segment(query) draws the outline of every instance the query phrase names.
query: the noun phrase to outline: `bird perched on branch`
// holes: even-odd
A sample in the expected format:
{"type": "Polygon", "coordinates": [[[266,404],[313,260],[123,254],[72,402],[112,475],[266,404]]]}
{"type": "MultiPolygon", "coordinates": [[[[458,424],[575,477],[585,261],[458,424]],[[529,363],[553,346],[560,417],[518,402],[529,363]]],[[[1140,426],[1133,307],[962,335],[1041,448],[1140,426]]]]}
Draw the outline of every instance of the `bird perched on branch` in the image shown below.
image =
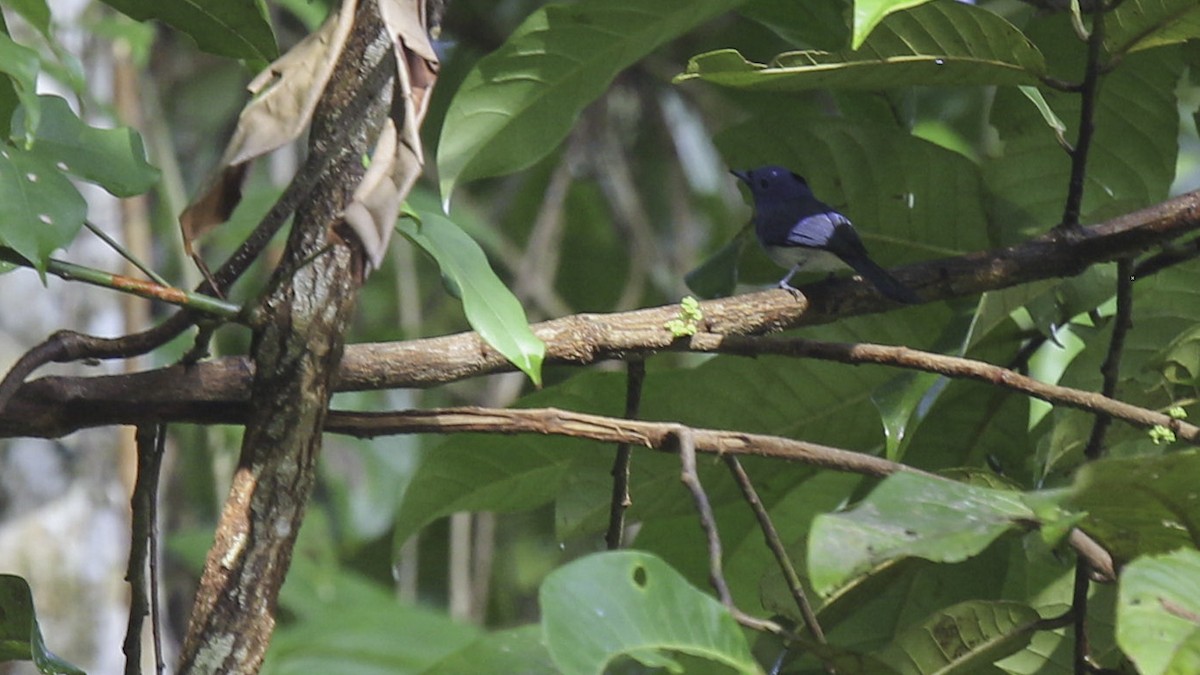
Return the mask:
{"type": "Polygon", "coordinates": [[[869,258],[865,247],[849,219],[828,205],[817,199],[804,178],[786,168],[778,166],[766,166],[743,171],[730,171],[748,186],[754,201],[754,224],[757,237],[770,259],[790,270],[779,283],[780,288],[796,291],[788,282],[798,271],[831,272],[847,265],[872,284],[885,296],[900,303],[913,304],[922,302],[914,292],[869,258]]]}

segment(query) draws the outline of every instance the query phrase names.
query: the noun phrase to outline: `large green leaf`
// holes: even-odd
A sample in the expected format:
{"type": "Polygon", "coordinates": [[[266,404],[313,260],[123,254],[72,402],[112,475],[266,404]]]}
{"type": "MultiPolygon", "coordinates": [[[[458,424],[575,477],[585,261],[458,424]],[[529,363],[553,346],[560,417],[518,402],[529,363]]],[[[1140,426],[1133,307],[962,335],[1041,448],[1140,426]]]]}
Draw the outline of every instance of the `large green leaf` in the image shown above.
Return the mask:
{"type": "Polygon", "coordinates": [[[850,511],[819,516],[813,522],[808,551],[808,567],[811,581],[817,592],[826,595],[841,585],[895,558],[918,557],[937,562],[958,562],[976,554],[1005,532],[1027,529],[1038,521],[1038,516],[1021,493],[980,487],[906,472],[902,472],[886,479],[864,500],[850,511]]]}
{"type": "MultiPolygon", "coordinates": [[[[59,96],[39,96],[41,115],[35,129],[35,140],[29,151],[64,171],[100,185],[115,196],[126,197],[142,193],[150,189],[158,181],[159,171],[146,162],[141,136],[129,128],[103,129],[89,126],[76,116],[66,101],[59,96]]],[[[25,108],[21,108],[12,120],[12,137],[17,140],[25,123],[25,108]]]]}
{"type": "MultiPolygon", "coordinates": [[[[1177,167],[1179,114],[1174,90],[1183,69],[1178,48],[1164,48],[1128,55],[1116,70],[1105,77],[1099,94],[1081,214],[1082,223],[1093,223],[1157,203],[1166,197],[1177,167]]],[[[984,180],[994,196],[992,214],[995,227],[1015,239],[1040,231],[1061,221],[1071,162],[1041,114],[1020,92],[1011,89],[999,89],[990,116],[1003,144],[1002,154],[989,158],[983,165],[984,180]]],[[[1049,60],[1059,65],[1063,78],[1078,78],[1083,66],[1080,50],[1065,17],[1038,22],[1029,31],[1049,60]]],[[[1079,121],[1079,95],[1042,89],[1047,104],[1069,127],[1066,139],[1073,141],[1079,121]]]]}
{"type": "Polygon", "coordinates": [[[41,673],[57,675],[83,675],[83,671],[61,659],[46,648],[35,613],[30,587],[24,578],[15,575],[1,574],[0,579],[0,662],[18,660],[32,661],[41,673]]]}
{"type": "Polygon", "coordinates": [[[192,37],[200,48],[211,53],[228,57],[268,62],[278,57],[278,47],[262,0],[190,0],[186,2],[154,0],[103,0],[106,4],[136,20],[159,20],[192,37]]]}
{"type": "Polygon", "coordinates": [[[831,52],[812,50],[779,54],[769,65],[748,61],[737,50],[723,49],[696,56],[689,63],[685,72],[676,78],[677,82],[699,79],[728,87],[775,91],[798,91],[819,88],[885,89],[910,85],[969,85],[1036,84],[1046,68],[1041,54],[1017,29],[996,14],[964,3],[938,2],[891,14],[875,29],[860,49],[831,52]]]}
{"type": "Polygon", "coordinates": [[[0,146],[0,245],[9,247],[31,262],[39,272],[44,272],[49,256],[53,251],[70,243],[78,232],[86,215],[86,202],[67,178],[53,162],[29,152],[10,146],[0,146]]]}
{"type": "Polygon", "coordinates": [[[461,300],[468,321],[484,340],[530,377],[535,384],[541,385],[541,368],[546,346],[530,330],[524,310],[516,298],[496,275],[479,245],[449,219],[436,213],[422,214],[420,224],[404,218],[397,226],[400,232],[432,256],[437,262],[445,279],[452,285],[452,289],[461,300]]]}
{"type": "Polygon", "coordinates": [[[544,639],[557,666],[567,675],[600,673],[618,656],[628,656],[652,667],[679,668],[673,659],[663,651],[676,651],[712,659],[745,674],[761,672],[751,654],[742,632],[727,609],[709,595],[691,585],[661,559],[641,552],[625,551],[591,555],[560,568],[547,577],[539,592],[544,639]]]}
{"type": "Polygon", "coordinates": [[[1104,47],[1111,53],[1120,54],[1184,41],[1200,37],[1200,6],[1193,0],[1129,0],[1120,3],[1105,19],[1104,47]]]}
{"type": "Polygon", "coordinates": [[[26,21],[44,35],[49,37],[51,16],[46,0],[6,0],[5,5],[10,7],[23,17],[26,21]]]}
{"type": "Polygon", "coordinates": [[[1119,604],[1117,610],[1117,639],[1122,649],[1143,675],[1157,675],[1195,673],[1200,667],[1200,554],[1194,549],[1183,549],[1168,554],[1137,559],[1124,568],[1121,575],[1119,604]]]}
{"type": "Polygon", "coordinates": [[[876,655],[880,660],[889,664],[905,675],[923,675],[935,673],[942,675],[978,673],[994,662],[1024,648],[1032,637],[1041,618],[1038,612],[1025,604],[1008,601],[967,601],[937,612],[918,624],[909,626],[886,648],[876,655]]]}
{"type": "Polygon", "coordinates": [[[878,24],[891,14],[922,5],[931,0],[856,0],[853,4],[853,30],[851,48],[856,49],[860,48],[878,24]]]}
{"type": "MultiPolygon", "coordinates": [[[[23,145],[31,141],[40,111],[36,91],[36,81],[40,66],[37,52],[14,42],[5,31],[0,31],[0,72],[6,75],[7,84],[5,94],[11,92],[27,111],[21,141],[23,145]]],[[[7,128],[8,119],[0,119],[0,124],[7,128]]],[[[13,102],[9,100],[4,102],[6,108],[13,102]]],[[[15,108],[8,110],[10,115],[15,108]]]]}
{"type": "Polygon", "coordinates": [[[1192,450],[1156,457],[1143,456],[1090,462],[1080,470],[1071,489],[1070,506],[1088,513],[1080,526],[1110,551],[1118,561],[1128,561],[1140,555],[1162,553],[1181,547],[1200,548],[1200,499],[1196,498],[1196,477],[1200,475],[1200,451],[1192,450]]]}
{"type": "Polygon", "coordinates": [[[447,204],[455,186],[460,182],[520,170],[546,156],[567,135],[584,107],[603,93],[615,75],[661,45],[716,15],[738,6],[745,0],[594,0],[586,3],[550,4],[529,16],[497,51],[480,60],[464,80],[448,109],[437,152],[442,198],[447,204]]]}

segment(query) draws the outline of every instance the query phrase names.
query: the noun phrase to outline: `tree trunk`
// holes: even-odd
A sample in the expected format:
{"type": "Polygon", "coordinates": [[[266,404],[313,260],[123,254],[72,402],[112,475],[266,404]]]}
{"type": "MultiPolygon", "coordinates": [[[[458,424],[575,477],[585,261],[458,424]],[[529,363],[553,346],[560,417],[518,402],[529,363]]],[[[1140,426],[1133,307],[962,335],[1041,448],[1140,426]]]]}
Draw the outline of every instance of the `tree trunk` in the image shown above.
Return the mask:
{"type": "MultiPolygon", "coordinates": [[[[342,237],[341,215],[364,171],[361,157],[368,152],[390,105],[390,91],[372,101],[367,120],[344,147],[331,150],[337,154],[311,194],[298,208],[284,257],[254,315],[253,359],[255,370],[249,414],[238,467],[209,552],[188,627],[180,664],[180,673],[255,672],[260,668],[273,629],[278,593],[288,569],[296,536],[313,487],[326,410],[343,350],[345,332],[363,276],[363,253],[351,236],[342,237]]],[[[393,59],[374,0],[361,2],[350,37],[314,117],[309,143],[330,135],[357,88],[381,59],[393,59]]]]}

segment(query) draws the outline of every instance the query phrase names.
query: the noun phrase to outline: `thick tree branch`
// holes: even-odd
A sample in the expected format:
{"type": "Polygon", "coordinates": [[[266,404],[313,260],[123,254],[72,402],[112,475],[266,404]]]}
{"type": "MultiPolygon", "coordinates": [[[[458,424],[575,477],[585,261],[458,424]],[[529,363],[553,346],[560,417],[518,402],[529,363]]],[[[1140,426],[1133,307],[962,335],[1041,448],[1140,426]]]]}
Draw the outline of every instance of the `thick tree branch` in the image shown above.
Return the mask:
{"type": "MultiPolygon", "coordinates": [[[[341,217],[364,173],[363,158],[389,109],[388,86],[361,124],[350,135],[308,197],[299,204],[282,261],[251,318],[255,333],[250,355],[256,365],[239,463],[210,548],[180,657],[179,673],[255,673],[260,667],[274,627],[277,597],[290,564],[292,551],[313,486],[326,413],[343,350],[344,334],[352,315],[365,264],[363,248],[341,234],[341,217]]],[[[313,116],[310,145],[336,134],[344,124],[340,116],[380,60],[392,61],[391,40],[384,31],[375,1],[359,3],[351,32],[313,116]]]]}

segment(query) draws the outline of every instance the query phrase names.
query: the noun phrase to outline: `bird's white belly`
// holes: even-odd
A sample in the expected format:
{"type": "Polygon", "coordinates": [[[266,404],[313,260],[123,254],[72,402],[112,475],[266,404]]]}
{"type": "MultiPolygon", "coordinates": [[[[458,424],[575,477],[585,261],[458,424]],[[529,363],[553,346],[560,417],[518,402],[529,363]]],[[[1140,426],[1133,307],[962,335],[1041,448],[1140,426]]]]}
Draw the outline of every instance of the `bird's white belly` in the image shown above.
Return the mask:
{"type": "Polygon", "coordinates": [[[795,269],[801,272],[809,272],[824,273],[844,270],[848,267],[835,255],[823,250],[804,247],[768,247],[765,252],[777,264],[790,270],[795,269]]]}

